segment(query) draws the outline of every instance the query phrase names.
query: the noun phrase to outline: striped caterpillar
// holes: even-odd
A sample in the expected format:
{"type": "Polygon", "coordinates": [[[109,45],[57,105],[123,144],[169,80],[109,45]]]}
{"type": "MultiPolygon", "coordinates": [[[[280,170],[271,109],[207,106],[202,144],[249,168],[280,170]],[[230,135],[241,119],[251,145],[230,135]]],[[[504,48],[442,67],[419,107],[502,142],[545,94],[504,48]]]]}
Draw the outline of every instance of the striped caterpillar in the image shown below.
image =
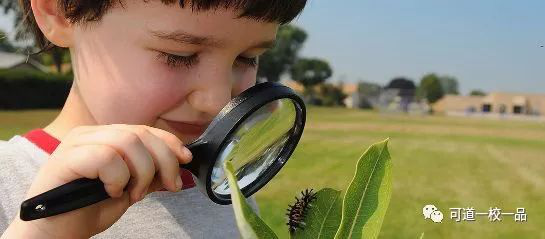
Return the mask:
{"type": "Polygon", "coordinates": [[[290,233],[292,234],[298,229],[304,229],[305,224],[304,221],[308,208],[312,206],[310,203],[316,199],[316,193],[313,192],[313,189],[306,189],[301,192],[301,198],[295,197],[296,201],[293,205],[288,205],[287,213],[286,214],[288,217],[288,221],[286,225],[288,225],[290,233]]]}

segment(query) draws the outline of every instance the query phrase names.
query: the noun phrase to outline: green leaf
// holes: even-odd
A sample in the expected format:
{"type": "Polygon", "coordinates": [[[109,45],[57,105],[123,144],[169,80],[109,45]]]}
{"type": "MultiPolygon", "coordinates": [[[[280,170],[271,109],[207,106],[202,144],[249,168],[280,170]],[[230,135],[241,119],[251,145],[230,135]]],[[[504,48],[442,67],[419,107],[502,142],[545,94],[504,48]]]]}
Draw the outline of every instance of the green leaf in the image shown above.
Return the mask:
{"type": "Polygon", "coordinates": [[[231,161],[225,161],[224,168],[226,174],[228,178],[229,186],[231,189],[231,195],[232,203],[238,228],[243,239],[253,239],[258,238],[263,239],[278,238],[274,232],[266,225],[252,209],[247,203],[238,186],[236,178],[234,174],[234,170],[231,161]]]}
{"type": "Polygon", "coordinates": [[[329,239],[334,237],[341,220],[341,215],[342,197],[340,191],[329,188],[325,188],[316,193],[316,199],[312,202],[310,207],[307,209],[307,213],[304,220],[305,224],[304,229],[296,230],[291,236],[291,238],[298,239],[329,239]]]}
{"type": "Polygon", "coordinates": [[[353,238],[377,238],[379,234],[383,219],[389,204],[392,188],[391,161],[387,146],[388,138],[385,141],[374,144],[363,154],[357,164],[355,175],[347,190],[343,202],[342,215],[341,224],[335,236],[336,239],[353,238]]]}

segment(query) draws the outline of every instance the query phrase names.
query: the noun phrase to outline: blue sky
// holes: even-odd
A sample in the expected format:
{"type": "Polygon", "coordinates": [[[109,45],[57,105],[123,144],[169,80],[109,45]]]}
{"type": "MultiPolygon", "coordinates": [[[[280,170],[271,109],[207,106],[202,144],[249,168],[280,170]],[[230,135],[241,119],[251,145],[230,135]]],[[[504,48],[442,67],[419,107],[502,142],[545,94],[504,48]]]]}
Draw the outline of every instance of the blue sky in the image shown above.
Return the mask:
{"type": "MultiPolygon", "coordinates": [[[[486,91],[501,91],[545,93],[545,47],[539,47],[545,44],[545,1],[539,0],[512,1],[502,0],[384,0],[380,1],[354,0],[331,1],[327,0],[309,0],[307,7],[295,23],[307,31],[309,36],[302,52],[303,56],[327,59],[333,67],[334,75],[332,81],[341,79],[347,82],[362,80],[384,84],[395,76],[405,76],[418,81],[425,73],[432,72],[458,77],[462,92],[466,93],[472,89],[482,89],[486,91]]],[[[0,28],[6,29],[10,26],[9,17],[0,17],[0,28]]]]}

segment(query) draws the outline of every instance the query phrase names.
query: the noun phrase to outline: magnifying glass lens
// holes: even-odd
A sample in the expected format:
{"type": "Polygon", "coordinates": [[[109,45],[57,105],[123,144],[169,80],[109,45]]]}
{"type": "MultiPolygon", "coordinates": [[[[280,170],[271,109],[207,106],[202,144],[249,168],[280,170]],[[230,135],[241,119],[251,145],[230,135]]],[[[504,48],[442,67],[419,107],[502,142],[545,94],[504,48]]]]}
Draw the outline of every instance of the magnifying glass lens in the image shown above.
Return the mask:
{"type": "Polygon", "coordinates": [[[230,191],[227,179],[223,169],[223,165],[224,161],[228,160],[232,161],[240,189],[243,189],[266,173],[268,169],[276,168],[271,166],[277,162],[284,163],[285,158],[281,157],[282,150],[286,145],[294,131],[297,114],[294,102],[290,99],[279,99],[267,103],[247,117],[230,136],[221,150],[218,159],[213,168],[211,177],[212,189],[216,194],[225,195],[229,195],[230,191]]]}

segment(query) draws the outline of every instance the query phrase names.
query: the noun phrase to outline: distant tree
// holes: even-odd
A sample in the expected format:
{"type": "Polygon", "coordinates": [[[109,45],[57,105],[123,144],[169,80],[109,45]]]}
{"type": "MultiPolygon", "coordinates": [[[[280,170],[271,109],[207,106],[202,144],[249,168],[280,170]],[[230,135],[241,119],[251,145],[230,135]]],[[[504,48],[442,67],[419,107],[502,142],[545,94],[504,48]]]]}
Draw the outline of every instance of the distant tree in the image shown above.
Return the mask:
{"type": "Polygon", "coordinates": [[[373,96],[377,96],[380,94],[382,87],[381,85],[375,83],[369,82],[361,81],[359,82],[358,83],[358,93],[362,94],[360,95],[375,97],[373,96]]]}
{"type": "Polygon", "coordinates": [[[7,34],[4,31],[0,30],[0,51],[9,52],[14,52],[17,50],[15,46],[14,47],[8,38],[7,34]]]}
{"type": "Polygon", "coordinates": [[[23,18],[23,14],[21,12],[18,4],[19,4],[17,0],[0,0],[0,8],[3,9],[4,14],[6,14],[10,12],[13,12],[15,16],[14,26],[17,31],[16,34],[16,39],[20,39],[27,35],[25,30],[27,30],[22,27],[18,27],[21,23],[23,18]]]}
{"type": "Polygon", "coordinates": [[[425,98],[429,101],[427,102],[433,103],[443,97],[444,93],[439,78],[436,74],[427,74],[421,79],[417,94],[418,94],[419,98],[425,98]]]}
{"type": "Polygon", "coordinates": [[[279,28],[277,35],[275,47],[259,57],[258,77],[266,79],[266,80],[275,82],[279,81],[282,74],[288,71],[291,65],[293,65],[297,58],[298,53],[307,37],[306,32],[300,28],[292,25],[284,25],[279,28]]]}
{"type": "Polygon", "coordinates": [[[342,92],[342,86],[336,86],[332,84],[326,83],[324,84],[320,84],[319,91],[320,96],[319,97],[323,106],[344,106],[344,99],[348,96],[342,92]]]}
{"type": "Polygon", "coordinates": [[[459,88],[458,90],[459,85],[457,80],[455,77],[449,76],[442,76],[438,78],[441,84],[444,94],[453,94],[458,95],[459,93],[459,88]]]}
{"type": "Polygon", "coordinates": [[[358,84],[358,93],[359,97],[358,107],[368,109],[373,107],[372,103],[371,103],[370,99],[377,98],[378,98],[381,92],[382,88],[383,87],[378,84],[369,82],[360,81],[358,84]]]}
{"type": "Polygon", "coordinates": [[[407,78],[403,77],[398,77],[393,79],[387,84],[386,88],[400,89],[405,90],[412,90],[416,89],[415,83],[411,80],[407,78]]]}
{"type": "MultiPolygon", "coordinates": [[[[13,12],[15,15],[14,26],[16,30],[16,39],[21,40],[30,38],[32,35],[27,28],[23,26],[23,15],[18,5],[18,1],[14,0],[0,0],[0,8],[4,10],[4,13],[13,12]]],[[[43,57],[39,60],[46,65],[54,64],[56,69],[60,74],[63,63],[70,62],[69,51],[67,48],[54,47],[44,52],[43,57]],[[45,58],[45,62],[43,61],[45,58]]],[[[24,52],[29,54],[36,51],[28,46],[24,52]]]]}
{"type": "Polygon", "coordinates": [[[332,76],[332,70],[327,62],[323,60],[319,59],[309,59],[303,58],[298,60],[297,60],[291,68],[290,73],[293,80],[299,83],[304,86],[305,94],[312,99],[314,95],[314,86],[315,86],[324,82],[332,76]]]}
{"type": "Polygon", "coordinates": [[[18,1],[10,0],[0,0],[0,8],[2,8],[3,9],[5,14],[11,11],[18,11],[18,1]]]}
{"type": "Polygon", "coordinates": [[[472,96],[486,96],[486,93],[484,91],[476,89],[477,90],[472,90],[469,95],[472,96]]]}
{"type": "Polygon", "coordinates": [[[48,53],[43,55],[42,60],[45,65],[54,65],[56,70],[58,73],[62,73],[62,65],[65,63],[69,63],[70,61],[70,54],[68,48],[65,48],[55,47],[51,49],[46,52],[48,53]]]}

